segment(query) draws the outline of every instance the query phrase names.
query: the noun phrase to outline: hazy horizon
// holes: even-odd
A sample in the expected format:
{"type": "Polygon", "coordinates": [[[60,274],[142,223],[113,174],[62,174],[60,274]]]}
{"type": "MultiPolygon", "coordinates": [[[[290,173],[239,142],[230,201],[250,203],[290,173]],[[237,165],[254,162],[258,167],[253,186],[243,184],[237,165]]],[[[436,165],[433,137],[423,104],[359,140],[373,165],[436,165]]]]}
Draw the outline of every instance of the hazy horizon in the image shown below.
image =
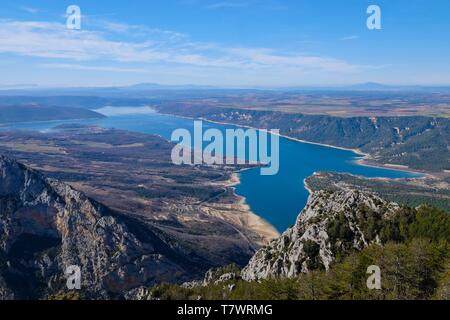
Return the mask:
{"type": "Polygon", "coordinates": [[[364,90],[364,88],[372,88],[375,90],[389,89],[398,90],[412,88],[421,88],[425,89],[430,88],[450,88],[450,83],[438,84],[414,84],[410,85],[406,84],[390,84],[374,82],[364,82],[366,83],[338,84],[306,85],[278,86],[259,86],[255,85],[241,86],[236,85],[222,86],[217,86],[186,83],[187,84],[173,84],[151,83],[134,83],[118,85],[110,85],[102,84],[81,86],[67,85],[58,86],[33,84],[0,84],[0,90],[4,91],[13,90],[33,90],[86,89],[128,88],[143,86],[154,86],[155,91],[159,86],[162,89],[181,89],[185,90],[190,88],[194,90],[198,89],[205,90],[285,90],[331,90],[336,89],[349,90],[353,89],[358,90],[364,90]]]}

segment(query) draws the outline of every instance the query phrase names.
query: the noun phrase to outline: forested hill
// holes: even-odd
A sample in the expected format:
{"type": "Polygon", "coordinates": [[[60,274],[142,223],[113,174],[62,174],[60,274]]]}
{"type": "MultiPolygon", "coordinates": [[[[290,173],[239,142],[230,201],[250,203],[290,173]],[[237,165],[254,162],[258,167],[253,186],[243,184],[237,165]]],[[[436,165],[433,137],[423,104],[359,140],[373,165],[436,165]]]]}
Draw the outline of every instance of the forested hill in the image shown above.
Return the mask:
{"type": "Polygon", "coordinates": [[[104,116],[97,112],[85,109],[70,107],[59,107],[43,105],[9,105],[7,106],[0,106],[0,123],[28,122],[37,121],[65,120],[78,119],[90,119],[103,118],[104,116]]]}
{"type": "Polygon", "coordinates": [[[251,111],[236,109],[192,106],[179,104],[172,104],[156,107],[161,112],[216,121],[267,129],[280,129],[281,134],[294,138],[346,148],[358,149],[371,155],[370,161],[380,164],[390,164],[407,166],[413,169],[436,172],[450,169],[450,119],[417,116],[403,117],[352,117],[346,118],[323,115],[308,115],[266,111],[251,111]]]}

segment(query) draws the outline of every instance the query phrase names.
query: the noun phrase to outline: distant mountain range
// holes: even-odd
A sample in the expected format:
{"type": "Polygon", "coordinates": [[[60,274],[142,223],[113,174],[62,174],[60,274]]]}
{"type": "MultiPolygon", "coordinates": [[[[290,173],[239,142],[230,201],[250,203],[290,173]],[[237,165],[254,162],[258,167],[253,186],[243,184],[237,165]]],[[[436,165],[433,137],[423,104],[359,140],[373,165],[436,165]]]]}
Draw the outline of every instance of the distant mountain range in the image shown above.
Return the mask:
{"type": "Polygon", "coordinates": [[[0,90],[18,89],[23,89],[38,88],[39,86],[35,84],[15,84],[11,85],[0,85],[0,90]]]}
{"type": "Polygon", "coordinates": [[[143,83],[127,86],[83,87],[43,87],[36,85],[0,85],[0,95],[84,95],[88,94],[93,95],[114,95],[118,93],[124,94],[128,93],[147,92],[176,91],[217,91],[221,92],[244,91],[298,91],[408,91],[431,92],[450,92],[450,85],[435,85],[431,86],[425,85],[389,85],[372,82],[358,84],[341,86],[300,86],[278,87],[225,87],[187,84],[185,85],[165,85],[153,83],[143,83]]]}
{"type": "Polygon", "coordinates": [[[378,91],[382,92],[401,91],[434,92],[450,92],[450,85],[445,85],[439,86],[435,85],[431,86],[425,85],[389,85],[373,82],[368,82],[359,84],[340,86],[299,86],[279,88],[273,88],[273,90],[300,91],[378,91]]]}

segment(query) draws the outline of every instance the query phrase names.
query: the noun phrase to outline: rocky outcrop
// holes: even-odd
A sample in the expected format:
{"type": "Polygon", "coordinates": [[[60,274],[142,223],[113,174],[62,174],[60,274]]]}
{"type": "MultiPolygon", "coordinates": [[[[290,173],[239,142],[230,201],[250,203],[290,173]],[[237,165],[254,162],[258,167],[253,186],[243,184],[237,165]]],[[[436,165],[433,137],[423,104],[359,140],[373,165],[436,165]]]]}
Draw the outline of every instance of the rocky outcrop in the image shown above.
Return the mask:
{"type": "Polygon", "coordinates": [[[49,179],[17,162],[0,156],[0,299],[15,299],[43,298],[67,291],[65,270],[70,266],[75,265],[81,268],[81,294],[87,298],[123,298],[126,293],[133,289],[165,281],[181,282],[189,280],[193,275],[201,273],[199,268],[168,239],[156,229],[140,220],[120,214],[89,198],[65,184],[49,179]]]}
{"type": "Polygon", "coordinates": [[[234,264],[223,267],[213,268],[207,271],[203,279],[204,280],[199,280],[183,283],[182,287],[186,288],[205,287],[211,285],[216,285],[224,283],[228,283],[232,281],[240,280],[241,278],[240,274],[240,270],[238,266],[234,264]]]}
{"type": "Polygon", "coordinates": [[[328,269],[338,253],[347,252],[353,250],[360,250],[372,243],[381,243],[379,231],[375,226],[377,221],[388,220],[400,207],[394,203],[389,203],[372,194],[347,189],[334,192],[322,191],[314,192],[310,197],[307,205],[298,218],[294,226],[282,234],[280,238],[274,240],[267,246],[259,250],[242,271],[241,275],[243,279],[249,281],[275,277],[294,277],[313,269],[328,269]]]}

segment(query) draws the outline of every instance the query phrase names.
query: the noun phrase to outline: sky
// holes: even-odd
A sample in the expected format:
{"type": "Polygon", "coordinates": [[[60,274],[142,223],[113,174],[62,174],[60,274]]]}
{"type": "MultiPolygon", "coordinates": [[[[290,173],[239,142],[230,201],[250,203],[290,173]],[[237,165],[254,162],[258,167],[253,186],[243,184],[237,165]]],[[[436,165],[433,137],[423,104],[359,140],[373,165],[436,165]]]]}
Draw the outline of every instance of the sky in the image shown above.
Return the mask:
{"type": "Polygon", "coordinates": [[[261,87],[336,86],[370,82],[398,85],[450,85],[450,1],[446,0],[245,0],[101,0],[97,1],[87,0],[2,0],[0,6],[0,86],[26,85],[53,86],[119,86],[140,83],[156,83],[168,85],[194,84],[227,87],[261,87]],[[68,5],[77,5],[81,10],[81,30],[71,30],[66,27],[68,5]],[[381,11],[381,30],[369,30],[366,22],[370,15],[366,12],[369,5],[378,5],[381,11]]]}

